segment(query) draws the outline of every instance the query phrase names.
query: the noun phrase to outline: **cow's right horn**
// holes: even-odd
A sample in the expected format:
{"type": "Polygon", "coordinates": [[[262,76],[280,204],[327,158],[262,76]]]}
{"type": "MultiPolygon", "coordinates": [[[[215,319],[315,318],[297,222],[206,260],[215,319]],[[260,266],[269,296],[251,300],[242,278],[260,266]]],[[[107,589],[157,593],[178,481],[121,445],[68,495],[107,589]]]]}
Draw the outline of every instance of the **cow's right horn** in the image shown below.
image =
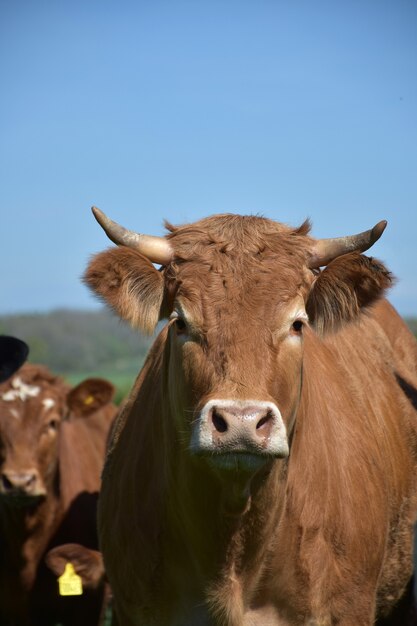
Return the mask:
{"type": "Polygon", "coordinates": [[[149,259],[151,262],[164,265],[168,264],[172,260],[173,254],[172,248],[167,240],[163,237],[159,237],[141,234],[129,230],[116,223],[105,215],[105,213],[93,205],[92,211],[96,219],[111,241],[118,245],[134,248],[149,259]]]}

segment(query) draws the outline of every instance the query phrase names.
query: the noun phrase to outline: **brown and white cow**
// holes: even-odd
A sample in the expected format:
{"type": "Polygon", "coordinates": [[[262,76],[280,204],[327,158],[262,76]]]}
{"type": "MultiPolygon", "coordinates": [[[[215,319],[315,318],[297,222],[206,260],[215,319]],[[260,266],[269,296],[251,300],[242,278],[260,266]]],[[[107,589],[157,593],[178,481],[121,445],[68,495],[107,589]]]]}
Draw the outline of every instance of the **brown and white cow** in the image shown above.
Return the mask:
{"type": "Polygon", "coordinates": [[[72,389],[43,366],[26,364],[6,383],[0,384],[0,624],[15,626],[61,624],[93,625],[99,622],[104,587],[75,598],[59,597],[57,580],[44,562],[44,555],[51,547],[70,542],[77,542],[93,549],[97,549],[96,508],[101,474],[108,434],[116,409],[112,402],[114,388],[109,382],[99,379],[87,379],[72,389]]]}
{"type": "Polygon", "coordinates": [[[106,568],[121,625],[371,626],[380,618],[382,624],[416,624],[412,596],[412,530],[416,515],[417,414],[415,401],[417,352],[415,340],[393,308],[381,297],[393,278],[381,262],[361,254],[381,236],[385,222],[360,235],[320,241],[309,236],[309,223],[294,229],[261,217],[218,214],[190,225],[171,227],[167,238],[154,238],[127,231],[94,208],[97,219],[117,246],[92,259],[85,276],[85,282],[123,318],[140,329],[153,330],[159,318],[170,319],[157,338],[117,423],[107,459],[99,505],[99,534],[106,568]],[[151,262],[162,264],[159,272],[151,262]]]}

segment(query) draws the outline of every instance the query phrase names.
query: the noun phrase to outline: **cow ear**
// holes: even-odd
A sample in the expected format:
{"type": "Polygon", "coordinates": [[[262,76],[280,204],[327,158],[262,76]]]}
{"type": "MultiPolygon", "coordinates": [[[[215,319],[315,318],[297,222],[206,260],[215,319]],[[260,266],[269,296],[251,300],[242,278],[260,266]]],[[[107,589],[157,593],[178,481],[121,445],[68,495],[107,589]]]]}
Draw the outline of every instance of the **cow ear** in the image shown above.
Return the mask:
{"type": "Polygon", "coordinates": [[[106,303],[111,306],[120,317],[128,321],[132,326],[149,333],[153,332],[159,319],[164,291],[164,281],[163,274],[157,270],[148,259],[135,250],[125,247],[111,248],[95,256],[90,263],[83,278],[84,282],[106,303]]]}
{"type": "Polygon", "coordinates": [[[115,389],[113,385],[108,381],[100,378],[91,378],[84,381],[69,391],[67,395],[67,405],[70,413],[78,417],[86,417],[95,412],[99,409],[111,402],[114,395],[115,389]]]}
{"type": "Polygon", "coordinates": [[[48,551],[45,557],[46,566],[58,577],[64,573],[67,563],[71,563],[75,571],[82,579],[83,587],[90,589],[97,588],[104,578],[105,574],[103,559],[100,552],[90,549],[78,544],[63,544],[48,551]]]}
{"type": "Polygon", "coordinates": [[[371,257],[367,257],[357,252],[353,252],[339,257],[330,263],[317,277],[313,285],[307,300],[306,309],[311,323],[320,334],[337,330],[342,324],[358,318],[362,310],[375,302],[393,282],[393,276],[381,262],[371,257]]]}

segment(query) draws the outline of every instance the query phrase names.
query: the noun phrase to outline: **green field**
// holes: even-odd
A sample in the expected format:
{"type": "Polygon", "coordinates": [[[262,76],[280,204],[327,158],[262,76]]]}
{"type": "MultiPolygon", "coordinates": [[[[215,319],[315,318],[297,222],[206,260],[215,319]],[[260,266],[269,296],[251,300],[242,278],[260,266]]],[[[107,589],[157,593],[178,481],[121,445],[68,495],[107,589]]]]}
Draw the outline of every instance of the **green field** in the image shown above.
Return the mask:
{"type": "Polygon", "coordinates": [[[30,347],[29,362],[46,365],[53,373],[63,376],[72,386],[89,377],[99,377],[107,379],[116,386],[115,402],[119,403],[126,397],[142,365],[152,340],[119,321],[114,315],[105,310],[95,311],[81,311],[59,310],[44,314],[29,314],[0,316],[0,334],[12,335],[26,341],[30,347]]]}

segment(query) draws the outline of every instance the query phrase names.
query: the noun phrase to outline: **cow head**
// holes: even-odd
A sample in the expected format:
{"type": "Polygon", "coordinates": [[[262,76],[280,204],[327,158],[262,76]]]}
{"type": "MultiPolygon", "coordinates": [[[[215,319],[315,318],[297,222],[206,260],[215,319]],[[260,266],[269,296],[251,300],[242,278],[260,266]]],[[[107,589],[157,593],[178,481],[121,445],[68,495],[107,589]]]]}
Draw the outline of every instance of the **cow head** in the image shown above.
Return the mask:
{"type": "Polygon", "coordinates": [[[288,456],[289,441],[301,393],[304,333],[317,332],[323,335],[358,317],[362,309],[376,300],[390,283],[390,274],[380,262],[362,255],[383,232],[385,221],[359,235],[329,240],[316,240],[310,237],[308,221],[297,230],[258,216],[218,215],[178,229],[169,225],[170,235],[158,240],[123,229],[94,208],[96,217],[111,239],[120,246],[97,255],[89,265],[85,278],[88,285],[122,317],[143,330],[153,330],[159,318],[169,317],[169,328],[165,353],[167,361],[170,411],[174,418],[179,443],[194,457],[223,473],[237,470],[252,474],[269,460],[288,456]],[[163,265],[158,271],[151,262],[163,265]]]}
{"type": "Polygon", "coordinates": [[[114,390],[110,383],[96,379],[87,380],[71,390],[61,379],[53,375],[43,366],[26,364],[6,383],[0,385],[0,497],[2,502],[14,506],[31,506],[41,501],[52,490],[57,487],[59,451],[59,441],[62,421],[89,415],[102,405],[110,401],[114,390]]]}

